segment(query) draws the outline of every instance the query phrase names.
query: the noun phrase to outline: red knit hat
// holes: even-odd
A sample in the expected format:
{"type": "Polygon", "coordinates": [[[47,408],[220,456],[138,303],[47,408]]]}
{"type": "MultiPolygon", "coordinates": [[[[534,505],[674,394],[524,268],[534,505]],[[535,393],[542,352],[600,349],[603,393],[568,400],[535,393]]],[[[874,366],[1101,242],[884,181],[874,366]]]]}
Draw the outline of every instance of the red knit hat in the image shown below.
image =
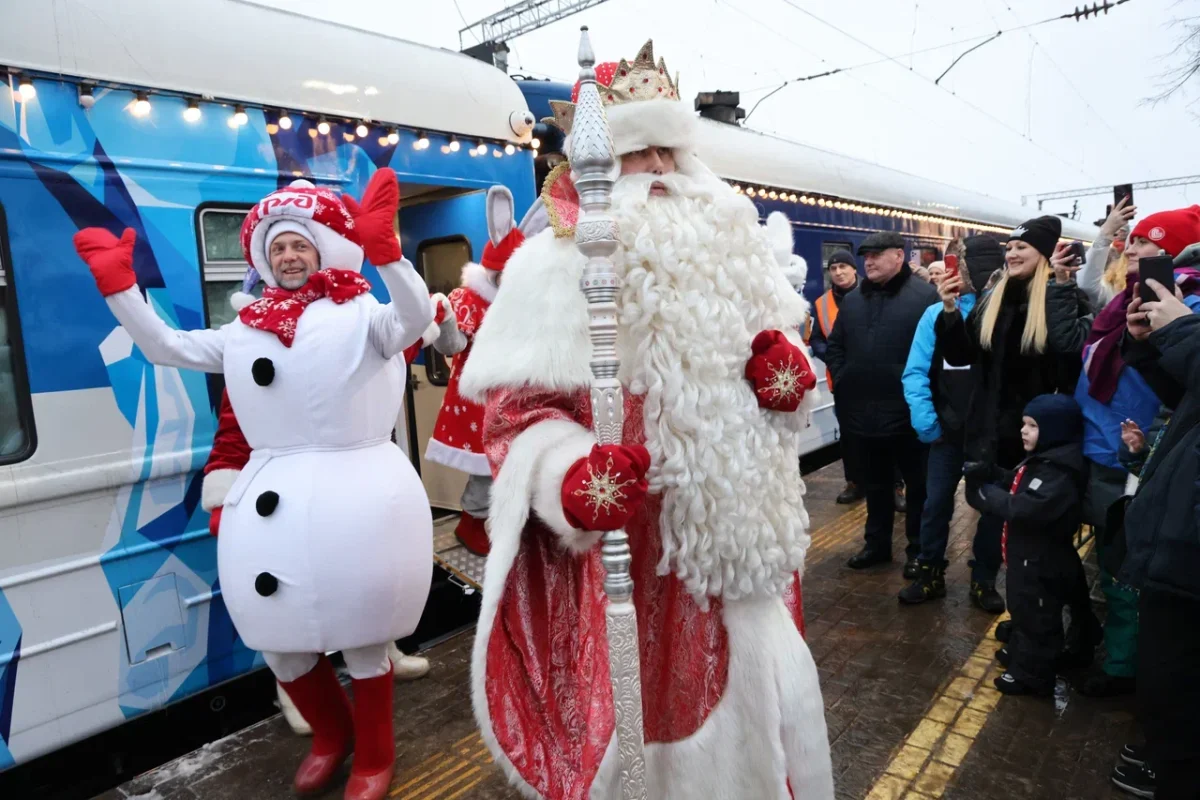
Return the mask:
{"type": "Polygon", "coordinates": [[[1200,204],[1192,207],[1155,213],[1144,218],[1135,226],[1131,233],[1131,238],[1142,237],[1157,245],[1174,258],[1187,246],[1200,241],[1200,204]]]}

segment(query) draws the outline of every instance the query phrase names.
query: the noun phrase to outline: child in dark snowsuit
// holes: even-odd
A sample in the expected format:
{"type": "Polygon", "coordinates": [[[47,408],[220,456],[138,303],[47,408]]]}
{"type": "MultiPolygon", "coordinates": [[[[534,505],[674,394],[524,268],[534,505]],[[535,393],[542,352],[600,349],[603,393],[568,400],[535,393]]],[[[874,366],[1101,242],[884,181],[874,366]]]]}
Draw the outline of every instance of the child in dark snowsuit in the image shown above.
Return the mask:
{"type": "Polygon", "coordinates": [[[1004,518],[1004,545],[1007,568],[1008,605],[1012,616],[1012,628],[1006,651],[1000,658],[1007,672],[995,680],[996,689],[1007,694],[1052,695],[1056,682],[1056,661],[1064,645],[1062,610],[1072,598],[1072,590],[1082,577],[1082,564],[1072,542],[1081,522],[1084,467],[1082,451],[1083,421],[1080,407],[1070,395],[1037,395],[1025,408],[1021,433],[1027,457],[1011,472],[992,465],[967,465],[967,498],[972,508],[1004,518]]]}

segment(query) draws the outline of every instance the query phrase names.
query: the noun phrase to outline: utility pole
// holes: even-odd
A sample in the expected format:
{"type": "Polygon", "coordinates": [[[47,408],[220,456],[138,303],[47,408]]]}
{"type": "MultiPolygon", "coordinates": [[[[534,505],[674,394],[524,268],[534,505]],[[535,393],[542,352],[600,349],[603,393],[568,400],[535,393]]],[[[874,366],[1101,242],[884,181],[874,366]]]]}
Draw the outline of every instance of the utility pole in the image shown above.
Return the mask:
{"type": "Polygon", "coordinates": [[[607,0],[522,0],[459,30],[460,49],[463,53],[489,63],[506,72],[508,67],[508,41],[584,10],[600,5],[607,0]],[[479,43],[469,47],[463,46],[468,34],[479,43]]]}

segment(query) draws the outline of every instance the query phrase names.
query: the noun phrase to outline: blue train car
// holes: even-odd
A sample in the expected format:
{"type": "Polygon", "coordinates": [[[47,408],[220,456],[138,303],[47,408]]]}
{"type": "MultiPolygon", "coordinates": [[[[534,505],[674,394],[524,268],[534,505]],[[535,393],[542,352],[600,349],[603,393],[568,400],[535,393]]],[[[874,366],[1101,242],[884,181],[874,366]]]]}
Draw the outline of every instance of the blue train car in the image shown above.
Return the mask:
{"type": "MultiPolygon", "coordinates": [[[[855,251],[865,236],[876,231],[900,232],[912,251],[930,247],[943,251],[950,239],[976,234],[1004,234],[1035,213],[1027,208],[885,167],[730,124],[702,119],[697,149],[700,158],[722,178],[754,200],[762,219],[775,210],[787,215],[794,229],[794,250],[809,264],[804,294],[811,303],[828,289],[828,273],[824,268],[831,254],[840,248],[855,251]]],[[[543,141],[537,172],[542,176],[561,155],[552,151],[563,139],[541,121],[550,116],[550,100],[570,100],[571,85],[549,81],[519,80],[518,85],[539,122],[537,132],[543,141]]],[[[811,452],[838,440],[838,428],[825,382],[817,388],[823,394],[802,441],[802,453],[811,452]]],[[[1064,220],[1063,237],[1091,241],[1097,231],[1094,227],[1064,220]]]]}
{"type": "MultiPolygon", "coordinates": [[[[241,644],[220,598],[215,547],[199,504],[202,468],[212,441],[220,383],[197,373],[151,366],[112,317],[70,241],[79,228],[136,229],[138,280],[163,320],[184,330],[217,326],[233,318],[228,300],[244,276],[238,233],[246,210],[267,193],[301,176],[359,197],[374,170],[389,165],[399,174],[403,199],[398,224],[403,246],[434,291],[454,288],[462,263],[479,255],[486,240],[484,191],[498,182],[512,189],[520,214],[534,201],[532,118],[521,93],[503,73],[465,56],[230,0],[167,3],[127,0],[105,21],[83,0],[61,0],[4,11],[0,25],[5,82],[0,87],[0,542],[0,771],[249,672],[262,662],[241,644]]],[[[396,420],[397,436],[421,467],[434,503],[457,504],[462,477],[433,469],[419,457],[440,401],[444,364],[421,360],[407,417],[396,420]]],[[[364,272],[382,296],[382,284],[369,266],[364,272]]]]}

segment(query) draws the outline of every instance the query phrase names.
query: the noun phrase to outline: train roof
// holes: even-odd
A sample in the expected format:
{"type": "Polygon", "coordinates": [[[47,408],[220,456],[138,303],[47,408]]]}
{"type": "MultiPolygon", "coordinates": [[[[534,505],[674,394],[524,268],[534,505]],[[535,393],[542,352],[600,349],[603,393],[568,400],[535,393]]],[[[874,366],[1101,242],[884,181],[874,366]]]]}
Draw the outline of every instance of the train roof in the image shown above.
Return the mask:
{"type": "Polygon", "coordinates": [[[312,18],[245,0],[188,0],[181,2],[130,0],[97,6],[87,0],[24,3],[5,14],[0,26],[0,61],[4,66],[276,108],[373,121],[491,139],[520,141],[508,125],[511,112],[528,110],[523,94],[501,70],[465,55],[312,18]]]}
{"type": "MultiPolygon", "coordinates": [[[[701,159],[720,176],[729,180],[834,196],[858,202],[884,205],[933,215],[1013,227],[1038,214],[1037,210],[840,154],[748,129],[709,120],[701,120],[698,149],[701,159]]],[[[1063,238],[1093,240],[1097,232],[1095,226],[1063,219],[1063,238]]]]}

